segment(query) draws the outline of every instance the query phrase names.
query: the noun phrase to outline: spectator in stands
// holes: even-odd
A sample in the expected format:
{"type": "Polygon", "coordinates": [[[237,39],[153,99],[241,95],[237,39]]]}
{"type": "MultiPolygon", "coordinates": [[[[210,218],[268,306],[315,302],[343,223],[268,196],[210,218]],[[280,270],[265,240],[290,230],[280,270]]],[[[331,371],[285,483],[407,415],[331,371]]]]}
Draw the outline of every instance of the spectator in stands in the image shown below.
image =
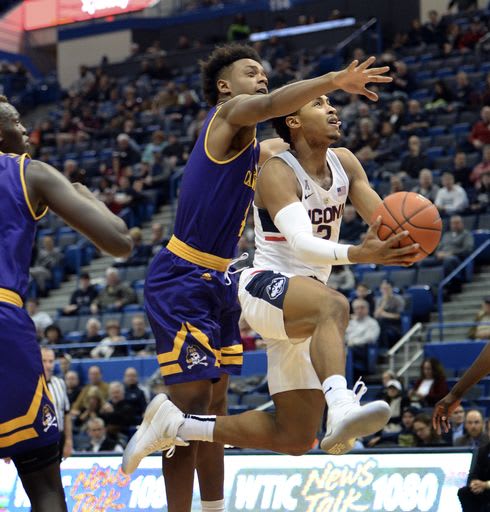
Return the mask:
{"type": "Polygon", "coordinates": [[[349,204],[345,206],[341,225],[339,238],[342,243],[350,243],[352,244],[359,243],[361,234],[366,231],[364,224],[353,206],[349,204]]]}
{"type": "MultiPolygon", "coordinates": [[[[442,264],[444,269],[444,274],[447,275],[453,271],[472,251],[474,246],[474,241],[472,233],[465,229],[463,219],[458,215],[453,215],[450,219],[450,230],[444,233],[434,256],[429,256],[423,264],[430,266],[434,264],[442,264]]],[[[453,291],[458,291],[458,287],[453,291]]]]}
{"type": "Polygon", "coordinates": [[[358,283],[356,287],[354,297],[350,302],[351,306],[351,312],[353,312],[352,305],[353,307],[353,301],[358,298],[365,300],[369,305],[369,315],[374,317],[375,305],[375,298],[373,293],[365,283],[358,283]]]}
{"type": "Polygon", "coordinates": [[[433,86],[433,92],[431,100],[425,104],[425,109],[431,111],[451,111],[453,107],[452,104],[454,98],[453,94],[445,82],[441,79],[435,82],[433,86]]]}
{"type": "Polygon", "coordinates": [[[347,296],[355,287],[355,277],[349,266],[345,265],[332,265],[332,271],[329,277],[328,284],[329,287],[338,291],[342,293],[347,296]]]}
{"type": "Polygon", "coordinates": [[[83,337],[83,342],[92,343],[97,343],[101,341],[103,337],[101,333],[100,334],[101,329],[101,325],[100,321],[96,318],[92,318],[88,319],[86,325],[85,331],[83,337]]]}
{"type": "Polygon", "coordinates": [[[432,171],[428,169],[423,169],[419,172],[418,185],[413,188],[412,191],[422,195],[428,199],[432,202],[434,202],[436,197],[439,190],[439,186],[433,183],[433,178],[432,171]]]}
{"type": "Polygon", "coordinates": [[[345,338],[347,345],[351,350],[353,356],[354,372],[356,378],[370,372],[369,363],[369,346],[375,345],[380,334],[380,327],[377,321],[369,315],[369,305],[367,301],[358,298],[354,300],[352,305],[354,313],[349,321],[345,334],[345,338]]]}
{"type": "Polygon", "coordinates": [[[63,174],[71,183],[77,182],[85,184],[86,174],[85,169],[80,169],[77,161],[72,159],[66,159],[63,165],[63,174]]]}
{"type": "Polygon", "coordinates": [[[269,81],[269,86],[273,89],[278,88],[294,80],[296,76],[291,66],[291,61],[289,57],[284,57],[286,58],[277,59],[269,81]]]}
{"type": "MultiPolygon", "coordinates": [[[[406,36],[406,40],[401,39],[399,43],[401,47],[405,46],[414,47],[421,47],[424,43],[424,37],[423,26],[419,18],[413,18],[410,23],[410,28],[406,36]]],[[[396,47],[395,43],[393,46],[396,47]]],[[[400,36],[402,38],[401,33],[400,36]]]]}
{"type": "Polygon", "coordinates": [[[393,160],[395,159],[402,145],[402,141],[399,135],[395,133],[394,126],[389,121],[385,120],[381,123],[381,136],[380,141],[375,153],[375,160],[380,163],[393,160]]]}
{"type": "Polygon", "coordinates": [[[230,42],[234,41],[247,40],[251,32],[251,29],[247,23],[245,16],[241,13],[235,14],[235,16],[227,31],[227,40],[230,42]]]}
{"type": "Polygon", "coordinates": [[[480,114],[482,119],[478,121],[473,125],[469,138],[469,140],[475,149],[479,150],[486,144],[490,144],[490,106],[484,106],[481,110],[480,114]]]}
{"type": "Polygon", "coordinates": [[[72,406],[78,397],[80,393],[82,388],[80,384],[79,374],[75,371],[71,370],[66,372],[64,380],[66,385],[68,398],[71,406],[72,406]]]}
{"type": "Polygon", "coordinates": [[[414,99],[413,99],[408,102],[408,109],[400,130],[402,134],[406,136],[417,135],[423,135],[429,126],[427,115],[422,109],[419,101],[414,99]]]}
{"type": "Polygon", "coordinates": [[[488,444],[490,440],[487,433],[484,430],[484,419],[480,410],[476,409],[471,409],[466,412],[464,427],[465,433],[457,439],[454,444],[456,446],[468,446],[472,448],[478,448],[483,445],[488,444]]]}
{"type": "MultiPolygon", "coordinates": [[[[149,340],[153,338],[147,327],[144,315],[142,314],[135,314],[131,319],[131,327],[126,335],[126,339],[130,341],[140,341],[149,340]]],[[[128,346],[131,350],[139,355],[147,355],[153,352],[152,348],[147,345],[138,344],[128,346]]]]}
{"type": "Polygon", "coordinates": [[[455,184],[455,178],[451,173],[446,172],[442,174],[441,182],[442,186],[436,196],[435,204],[442,215],[451,215],[464,212],[468,205],[468,198],[464,189],[459,185],[455,184]]]}
{"type": "Polygon", "coordinates": [[[41,243],[43,247],[39,250],[35,265],[29,270],[38,287],[41,295],[46,295],[47,291],[48,281],[53,278],[53,272],[56,267],[61,267],[64,257],[59,248],[55,246],[53,237],[49,236],[44,236],[41,243]]]}
{"type": "Polygon", "coordinates": [[[423,39],[426,44],[430,45],[434,44],[440,46],[444,39],[444,26],[436,10],[430,10],[428,14],[429,21],[424,24],[423,29],[423,39]]]}
{"type": "Polygon", "coordinates": [[[125,389],[123,383],[119,381],[112,381],[109,386],[109,400],[102,405],[100,416],[104,421],[106,425],[107,431],[113,438],[119,438],[121,433],[126,437],[129,432],[129,427],[138,424],[141,418],[134,409],[132,404],[125,398],[125,389]]]}
{"type": "Polygon", "coordinates": [[[467,73],[463,71],[459,71],[456,76],[456,81],[455,98],[458,107],[463,108],[467,108],[472,105],[476,105],[480,102],[477,94],[472,86],[468,77],[467,73]]]}
{"type": "Polygon", "coordinates": [[[408,96],[415,88],[414,80],[405,62],[401,60],[397,60],[394,64],[395,71],[392,75],[393,81],[388,85],[388,89],[393,92],[404,93],[408,96]]]}
{"type": "Polygon", "coordinates": [[[481,213],[488,211],[490,206],[490,170],[481,175],[480,183],[470,190],[469,197],[471,211],[481,213]]]}
{"type": "Polygon", "coordinates": [[[87,429],[87,433],[90,439],[89,443],[82,448],[81,451],[88,452],[110,452],[123,453],[123,447],[114,439],[108,436],[104,421],[104,420],[99,417],[95,417],[88,422],[87,429]]]}
{"type": "Polygon", "coordinates": [[[482,152],[482,161],[473,168],[470,175],[469,180],[473,185],[478,186],[480,183],[482,175],[486,173],[490,172],[490,144],[484,144],[482,152]]]}
{"type": "Polygon", "coordinates": [[[390,418],[383,430],[375,435],[369,440],[368,444],[369,448],[379,444],[390,443],[395,443],[397,439],[397,435],[402,431],[402,416],[403,412],[409,405],[409,399],[403,392],[403,386],[398,380],[394,379],[387,382],[385,400],[389,404],[391,412],[390,418]]]}
{"type": "Polygon", "coordinates": [[[39,304],[38,300],[33,298],[27,300],[25,304],[26,310],[28,314],[33,322],[35,326],[37,334],[39,339],[41,339],[43,335],[45,330],[49,325],[53,324],[53,320],[48,313],[38,310],[39,304]]]}
{"type": "Polygon", "coordinates": [[[139,150],[134,142],[126,133],[120,133],[117,137],[117,145],[115,150],[113,153],[113,163],[112,163],[114,171],[118,174],[126,167],[134,165],[140,161],[141,157],[139,150]]]}
{"type": "Polygon", "coordinates": [[[72,356],[66,352],[64,352],[64,353],[58,356],[57,361],[59,369],[59,373],[61,377],[67,376],[66,375],[66,374],[70,369],[71,368],[72,356]]]}
{"type": "Polygon", "coordinates": [[[76,416],[80,413],[81,408],[90,390],[95,386],[100,392],[103,399],[107,399],[108,395],[108,390],[109,384],[103,381],[102,373],[99,366],[93,365],[88,370],[88,383],[83,387],[72,408],[72,414],[76,416]]]}
{"type": "Polygon", "coordinates": [[[147,398],[143,390],[139,384],[139,376],[137,370],[131,366],[125,369],[123,382],[125,391],[125,399],[132,405],[133,409],[138,416],[142,417],[147,405],[147,398]]]}
{"type": "Polygon", "coordinates": [[[484,36],[487,31],[482,22],[480,18],[475,16],[471,20],[470,24],[468,28],[462,35],[460,42],[460,47],[463,49],[468,49],[473,50],[477,44],[480,39],[484,36]]]}
{"type": "Polygon", "coordinates": [[[415,435],[416,447],[434,447],[443,446],[444,442],[440,435],[435,431],[432,425],[432,417],[428,414],[420,413],[414,418],[413,431],[415,435]]]}
{"type": "Polygon", "coordinates": [[[468,335],[470,339],[483,340],[490,340],[490,296],[484,298],[481,308],[475,317],[474,322],[478,324],[470,328],[470,330],[468,335]],[[486,321],[489,325],[483,325],[486,321]]]}
{"type": "Polygon", "coordinates": [[[168,142],[162,152],[163,156],[169,161],[174,161],[178,165],[183,165],[187,158],[187,154],[183,145],[175,134],[170,134],[168,137],[168,142]]]}
{"type": "Polygon", "coordinates": [[[397,445],[403,447],[412,447],[416,446],[415,435],[413,429],[413,425],[416,417],[419,412],[419,409],[414,407],[409,406],[404,409],[402,413],[401,421],[402,427],[401,431],[397,434],[397,445]]]}
{"type": "Polygon", "coordinates": [[[426,358],[422,363],[420,369],[420,376],[408,393],[411,403],[421,407],[432,407],[443,397],[447,394],[449,390],[443,366],[437,358],[426,358]]]}
{"type": "Polygon", "coordinates": [[[368,117],[359,120],[357,129],[353,130],[348,143],[349,149],[357,155],[357,157],[363,161],[374,159],[376,149],[379,144],[379,137],[375,130],[375,126],[373,120],[368,117]]]}
{"type": "Polygon", "coordinates": [[[420,170],[426,168],[430,167],[430,160],[425,156],[421,150],[421,142],[419,136],[411,135],[408,140],[408,148],[409,154],[402,158],[401,165],[401,171],[413,178],[417,177],[420,170]]]}
{"type": "MultiPolygon", "coordinates": [[[[44,334],[44,338],[40,341],[42,345],[47,345],[52,346],[62,344],[64,343],[63,336],[61,330],[58,325],[52,324],[45,328],[44,334]]],[[[58,356],[60,354],[59,350],[56,350],[58,356]]]]}
{"type": "Polygon", "coordinates": [[[393,127],[395,132],[398,133],[404,121],[405,111],[404,103],[400,100],[395,100],[390,103],[390,108],[386,120],[390,122],[393,127]]]}
{"type": "Polygon", "coordinates": [[[461,437],[465,434],[465,412],[463,406],[459,405],[451,414],[449,419],[451,427],[447,433],[442,433],[443,437],[449,445],[454,446],[457,439],[461,437]]]}
{"type": "Polygon", "coordinates": [[[127,355],[127,346],[114,346],[113,343],[117,343],[127,341],[120,333],[120,324],[118,320],[114,319],[110,319],[105,324],[106,336],[90,352],[90,356],[93,358],[107,358],[127,355]]]}
{"type": "Polygon", "coordinates": [[[453,170],[452,172],[455,182],[465,189],[470,186],[470,181],[469,181],[471,170],[467,163],[467,157],[465,152],[461,151],[457,151],[454,157],[453,164],[453,170]]]}
{"type": "Polygon", "coordinates": [[[390,176],[390,188],[386,194],[385,193],[384,197],[388,197],[387,196],[395,193],[404,191],[405,187],[404,182],[401,176],[397,175],[394,175],[390,176]]]}
{"type": "Polygon", "coordinates": [[[155,153],[162,153],[166,143],[165,140],[165,135],[163,131],[157,129],[152,135],[151,142],[147,144],[143,152],[141,160],[146,163],[153,165],[155,162],[155,153]]]}
{"type": "Polygon", "coordinates": [[[147,265],[151,256],[151,246],[143,242],[143,237],[141,229],[138,227],[134,227],[129,230],[129,234],[133,242],[133,248],[131,254],[126,259],[122,258],[119,258],[115,260],[114,266],[118,267],[137,266],[143,266],[147,265]]]}
{"type": "Polygon", "coordinates": [[[99,417],[103,406],[106,400],[102,396],[100,390],[95,386],[90,386],[90,387],[82,403],[80,410],[74,410],[73,407],[71,413],[74,418],[74,426],[77,431],[85,432],[87,428],[87,422],[91,419],[99,417]]]}
{"type": "Polygon", "coordinates": [[[109,267],[106,271],[106,285],[100,293],[96,300],[91,304],[90,309],[92,314],[97,314],[102,310],[121,310],[125,305],[135,303],[137,302],[136,296],[133,289],[120,281],[119,272],[115,267],[109,267]]]}
{"type": "Polygon", "coordinates": [[[156,255],[163,248],[167,241],[164,234],[164,229],[162,224],[158,222],[154,222],[151,227],[151,237],[150,241],[152,256],[156,255]]]}
{"type": "Polygon", "coordinates": [[[97,287],[90,282],[90,276],[87,272],[80,275],[78,288],[72,293],[70,300],[70,304],[63,308],[63,314],[68,315],[73,315],[86,314],[90,312],[90,304],[97,298],[98,292],[97,287]]]}
{"type": "Polygon", "coordinates": [[[490,443],[479,447],[475,462],[472,466],[468,478],[468,485],[463,487],[458,490],[458,495],[462,508],[462,512],[488,512],[490,501],[490,443]]]}
{"type": "Polygon", "coordinates": [[[405,307],[405,301],[401,296],[393,293],[393,287],[389,281],[385,280],[380,285],[381,296],[376,299],[374,316],[378,321],[381,332],[379,339],[379,345],[384,349],[388,349],[401,337],[401,314],[405,307]]]}

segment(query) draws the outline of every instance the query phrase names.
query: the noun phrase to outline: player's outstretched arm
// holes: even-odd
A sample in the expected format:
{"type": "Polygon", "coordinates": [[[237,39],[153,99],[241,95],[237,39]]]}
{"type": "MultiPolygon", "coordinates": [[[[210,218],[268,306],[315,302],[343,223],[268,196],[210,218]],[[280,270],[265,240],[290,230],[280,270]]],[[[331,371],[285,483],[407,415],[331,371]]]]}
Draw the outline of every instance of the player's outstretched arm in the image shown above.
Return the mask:
{"type": "Polygon", "coordinates": [[[490,342],[484,348],[477,358],[473,363],[465,372],[447,395],[436,404],[433,413],[433,421],[434,427],[440,432],[442,427],[447,433],[449,427],[449,417],[455,408],[456,409],[464,395],[468,392],[468,390],[483,378],[490,373],[490,342]]]}
{"type": "Polygon", "coordinates": [[[390,70],[387,66],[375,68],[369,67],[376,61],[373,56],[360,64],[356,60],[343,70],[336,72],[331,72],[316,78],[299,81],[295,83],[286,85],[269,94],[263,95],[239,95],[226,102],[220,110],[220,115],[225,117],[230,124],[238,126],[250,126],[262,121],[296,112],[309,101],[338,89],[351,93],[364,95],[375,102],[378,98],[377,94],[367,88],[369,83],[387,83],[392,81],[391,77],[384,75],[390,70]]]}
{"type": "Polygon", "coordinates": [[[41,206],[47,206],[75,229],[87,237],[100,249],[116,257],[124,257],[130,254],[132,247],[132,242],[126,225],[123,220],[115,215],[84,186],[78,183],[72,184],[59,172],[49,165],[38,161],[31,161],[26,168],[25,174],[29,198],[35,211],[41,206]]]}
{"type": "Polygon", "coordinates": [[[363,242],[359,246],[341,244],[314,236],[311,222],[305,209],[299,200],[301,192],[294,173],[284,161],[278,158],[271,158],[263,166],[257,182],[256,203],[265,207],[279,230],[285,237],[298,258],[308,264],[320,266],[361,263],[373,263],[389,265],[408,265],[407,258],[418,250],[418,243],[402,248],[396,248],[397,243],[407,236],[408,232],[403,232],[385,241],[380,240],[377,235],[380,223],[380,218],[370,228],[363,242]]]}

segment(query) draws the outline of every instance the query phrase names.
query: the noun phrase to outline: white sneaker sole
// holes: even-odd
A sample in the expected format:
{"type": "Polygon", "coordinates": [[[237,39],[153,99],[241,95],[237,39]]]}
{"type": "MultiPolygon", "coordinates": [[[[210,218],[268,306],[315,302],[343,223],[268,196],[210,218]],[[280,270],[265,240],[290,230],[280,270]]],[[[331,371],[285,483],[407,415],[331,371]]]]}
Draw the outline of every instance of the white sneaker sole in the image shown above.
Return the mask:
{"type": "Polygon", "coordinates": [[[136,453],[137,444],[140,439],[151,423],[152,420],[158,410],[163,403],[168,400],[168,396],[162,393],[155,396],[151,401],[147,407],[141,424],[136,432],[129,441],[125,449],[123,454],[122,469],[125,474],[132,474],[137,468],[143,457],[139,457],[136,453]]]}
{"type": "Polygon", "coordinates": [[[322,450],[332,455],[340,455],[346,453],[352,449],[357,438],[372,434],[382,429],[388,423],[391,413],[389,405],[383,401],[376,401],[362,406],[359,410],[349,415],[345,418],[335,425],[335,431],[331,434],[324,437],[320,445],[322,450]]]}

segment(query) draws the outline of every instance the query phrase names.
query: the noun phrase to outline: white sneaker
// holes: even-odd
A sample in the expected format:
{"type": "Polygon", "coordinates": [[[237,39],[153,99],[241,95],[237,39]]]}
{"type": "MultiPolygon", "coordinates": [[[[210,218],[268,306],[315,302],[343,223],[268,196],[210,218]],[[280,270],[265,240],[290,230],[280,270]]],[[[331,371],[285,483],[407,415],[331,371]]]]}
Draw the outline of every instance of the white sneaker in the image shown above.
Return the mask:
{"type": "Polygon", "coordinates": [[[142,423],[137,431],[132,437],[126,447],[123,454],[122,471],[128,475],[133,473],[137,468],[142,459],[146,456],[157,451],[167,451],[166,457],[171,457],[175,450],[175,446],[188,446],[188,443],[177,437],[178,430],[184,421],[183,413],[170,400],[165,394],[158,394],[150,403],[146,409],[142,423]]]}
{"type": "Polygon", "coordinates": [[[388,423],[391,413],[389,405],[384,401],[380,400],[369,403],[363,406],[360,405],[360,400],[367,390],[365,384],[359,379],[356,383],[353,390],[348,393],[352,395],[329,408],[327,417],[326,430],[325,436],[321,442],[321,448],[326,452],[333,455],[339,455],[344,454],[352,449],[357,438],[372,434],[380,430],[388,423]]]}

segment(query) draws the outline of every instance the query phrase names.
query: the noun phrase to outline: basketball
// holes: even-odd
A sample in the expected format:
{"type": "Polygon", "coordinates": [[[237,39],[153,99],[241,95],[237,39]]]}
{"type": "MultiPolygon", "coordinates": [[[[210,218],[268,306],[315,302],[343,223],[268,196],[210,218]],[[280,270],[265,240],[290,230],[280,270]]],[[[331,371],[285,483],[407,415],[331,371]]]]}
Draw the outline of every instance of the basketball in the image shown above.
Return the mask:
{"type": "Polygon", "coordinates": [[[442,223],[438,210],[431,201],[419,194],[412,192],[397,192],[386,197],[382,203],[374,211],[371,222],[375,222],[379,215],[383,218],[377,234],[381,240],[385,240],[391,236],[405,230],[409,232],[408,236],[400,242],[400,247],[416,243],[420,245],[419,253],[411,258],[414,262],[422,260],[433,252],[438,245],[441,237],[442,223]]]}

